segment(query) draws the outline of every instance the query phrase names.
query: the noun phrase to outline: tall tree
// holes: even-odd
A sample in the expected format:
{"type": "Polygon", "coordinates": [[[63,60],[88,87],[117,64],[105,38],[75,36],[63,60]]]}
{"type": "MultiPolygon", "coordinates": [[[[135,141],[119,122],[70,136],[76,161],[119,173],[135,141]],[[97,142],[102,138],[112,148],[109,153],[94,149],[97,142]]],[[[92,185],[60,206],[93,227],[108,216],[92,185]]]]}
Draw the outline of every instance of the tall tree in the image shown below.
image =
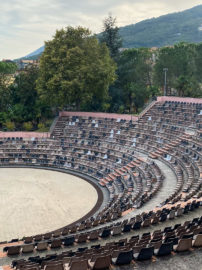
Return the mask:
{"type": "Polygon", "coordinates": [[[109,51],[105,44],[99,44],[98,40],[93,36],[89,30],[81,27],[74,28],[72,27],[68,27],[65,29],[58,30],[52,40],[45,43],[45,50],[40,60],[40,75],[37,84],[38,91],[42,99],[44,99],[52,106],[61,108],[68,107],[74,107],[78,110],[85,108],[86,105],[92,102],[95,98],[100,104],[108,95],[108,90],[109,86],[115,79],[115,73],[116,65],[109,55],[109,51]]]}
{"type": "Polygon", "coordinates": [[[202,73],[202,43],[198,43],[200,44],[195,44],[196,54],[195,63],[196,61],[196,77],[199,82],[202,83],[202,75],[201,77],[202,73]]]}
{"type": "Polygon", "coordinates": [[[10,105],[10,95],[9,86],[12,82],[14,79],[13,80],[13,75],[15,72],[17,68],[16,64],[8,62],[0,62],[0,111],[7,111],[10,105]]]}
{"type": "Polygon", "coordinates": [[[120,86],[123,90],[123,99],[125,103],[125,106],[129,112],[136,112],[139,108],[143,106],[145,101],[147,100],[150,94],[150,81],[151,65],[150,61],[151,55],[149,50],[144,48],[140,49],[131,49],[124,51],[121,55],[119,63],[118,75],[119,75],[120,86]]]}
{"type": "Polygon", "coordinates": [[[30,121],[36,122],[39,112],[39,108],[37,105],[37,101],[38,97],[36,89],[36,81],[38,77],[38,68],[34,66],[29,66],[17,76],[14,83],[10,88],[11,94],[10,99],[11,97],[11,103],[10,116],[13,121],[20,123],[30,121]]]}
{"type": "Polygon", "coordinates": [[[116,25],[116,18],[113,18],[111,14],[108,14],[110,15],[106,18],[105,19],[103,23],[104,24],[103,28],[103,32],[100,37],[100,41],[106,43],[106,44],[110,51],[110,53],[113,59],[115,59],[118,57],[120,48],[122,47],[122,40],[119,34],[119,29],[116,25]]]}
{"type": "Polygon", "coordinates": [[[183,43],[179,43],[172,47],[167,47],[161,48],[158,55],[156,64],[154,68],[154,83],[160,87],[163,87],[164,83],[164,78],[163,69],[168,67],[167,78],[167,83],[169,87],[177,90],[179,96],[186,96],[191,90],[187,91],[190,87],[192,81],[192,91],[194,96],[194,91],[198,91],[198,86],[197,71],[196,58],[197,54],[196,52],[196,48],[194,44],[183,43]]]}
{"type": "Polygon", "coordinates": [[[8,87],[8,86],[10,83],[10,79],[15,72],[17,68],[16,64],[12,62],[2,62],[4,61],[0,62],[0,87],[3,88],[8,87]]]}

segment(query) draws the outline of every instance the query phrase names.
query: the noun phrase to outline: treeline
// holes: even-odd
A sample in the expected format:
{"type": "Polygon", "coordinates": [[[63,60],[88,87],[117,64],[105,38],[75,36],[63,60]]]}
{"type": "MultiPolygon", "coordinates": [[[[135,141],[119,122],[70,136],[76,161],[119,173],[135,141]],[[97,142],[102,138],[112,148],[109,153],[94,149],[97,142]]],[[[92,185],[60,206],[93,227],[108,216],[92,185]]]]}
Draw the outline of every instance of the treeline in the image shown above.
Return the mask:
{"type": "Polygon", "coordinates": [[[179,43],[172,47],[166,47],[156,50],[146,48],[121,50],[121,41],[115,19],[110,16],[104,22],[103,34],[99,38],[92,36],[89,30],[81,27],[75,28],[69,27],[57,31],[53,39],[45,43],[45,50],[40,59],[40,66],[28,66],[24,71],[16,72],[16,66],[12,63],[0,62],[0,129],[5,130],[35,130],[46,131],[56,114],[61,110],[101,111],[123,113],[138,113],[147,101],[154,96],[163,94],[164,78],[163,68],[167,68],[167,90],[179,96],[202,97],[202,44],[179,43]],[[14,79],[10,76],[15,73],[14,79]]]}
{"type": "Polygon", "coordinates": [[[38,78],[39,72],[39,68],[34,66],[30,66],[22,72],[18,73],[17,71],[17,67],[15,64],[11,63],[0,62],[0,129],[5,131],[10,130],[24,130],[28,131],[37,130],[44,131],[48,130],[49,126],[52,121],[51,119],[53,116],[50,108],[46,103],[42,102],[38,94],[36,84],[38,78]],[[10,76],[13,72],[16,76],[10,76]]]}
{"type": "Polygon", "coordinates": [[[202,62],[202,43],[197,44],[187,43],[179,43],[171,47],[165,47],[158,49],[141,48],[137,49],[128,49],[121,52],[121,42],[119,34],[119,30],[116,26],[116,20],[110,15],[104,22],[104,30],[100,40],[101,42],[105,42],[110,50],[111,56],[117,64],[117,71],[116,69],[117,78],[114,84],[109,87],[109,91],[110,101],[107,107],[110,112],[131,113],[139,112],[148,99],[157,95],[163,95],[164,90],[165,78],[164,70],[166,69],[166,93],[179,96],[202,97],[202,62]]]}
{"type": "Polygon", "coordinates": [[[164,69],[167,68],[166,85],[166,90],[167,94],[175,95],[183,97],[202,97],[202,44],[196,44],[180,43],[170,47],[166,47],[153,51],[145,48],[124,50],[117,59],[117,76],[118,78],[112,87],[110,87],[110,95],[112,99],[110,105],[111,111],[128,112],[138,112],[149,98],[158,95],[163,95],[164,93],[165,76],[164,69]]]}

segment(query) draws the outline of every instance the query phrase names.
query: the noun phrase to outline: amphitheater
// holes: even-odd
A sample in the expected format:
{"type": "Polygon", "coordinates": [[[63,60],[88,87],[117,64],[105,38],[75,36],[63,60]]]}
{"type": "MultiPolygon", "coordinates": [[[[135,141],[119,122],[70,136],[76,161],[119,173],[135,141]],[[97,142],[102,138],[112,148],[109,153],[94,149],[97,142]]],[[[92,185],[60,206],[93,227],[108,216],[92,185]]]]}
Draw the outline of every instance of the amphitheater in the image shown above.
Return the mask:
{"type": "Polygon", "coordinates": [[[202,99],[170,97],[157,97],[139,116],[99,113],[75,112],[61,112],[52,125],[50,133],[31,133],[22,132],[0,133],[0,201],[1,205],[0,214],[1,221],[0,230],[0,269],[49,270],[64,270],[113,269],[118,270],[131,269],[181,269],[198,270],[202,269],[202,260],[201,256],[202,246],[202,138],[202,99]]]}

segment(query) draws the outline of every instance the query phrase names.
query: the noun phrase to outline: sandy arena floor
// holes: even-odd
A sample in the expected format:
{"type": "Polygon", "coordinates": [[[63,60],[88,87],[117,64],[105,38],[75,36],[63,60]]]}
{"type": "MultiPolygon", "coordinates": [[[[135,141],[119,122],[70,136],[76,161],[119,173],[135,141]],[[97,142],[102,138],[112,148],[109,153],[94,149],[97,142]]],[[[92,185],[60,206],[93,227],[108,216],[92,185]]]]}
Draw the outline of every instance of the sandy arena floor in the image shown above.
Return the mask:
{"type": "Polygon", "coordinates": [[[98,197],[97,192],[94,187],[82,179],[68,174],[46,170],[23,168],[0,168],[0,241],[9,240],[13,238],[19,238],[30,235],[43,233],[60,228],[75,221],[85,215],[93,208],[97,201],[98,197]]]}

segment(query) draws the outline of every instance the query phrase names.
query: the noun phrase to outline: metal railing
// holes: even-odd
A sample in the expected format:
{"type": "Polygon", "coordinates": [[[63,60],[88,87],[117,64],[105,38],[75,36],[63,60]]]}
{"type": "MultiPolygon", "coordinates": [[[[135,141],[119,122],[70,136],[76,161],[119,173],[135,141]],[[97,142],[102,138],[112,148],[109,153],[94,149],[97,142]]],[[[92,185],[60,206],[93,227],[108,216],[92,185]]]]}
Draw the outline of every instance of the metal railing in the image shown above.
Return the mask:
{"type": "Polygon", "coordinates": [[[157,101],[152,99],[153,98],[149,99],[149,100],[145,105],[143,108],[142,112],[140,113],[138,118],[140,119],[142,116],[143,118],[143,116],[150,108],[154,106],[154,103],[155,105],[157,101]]]}
{"type": "Polygon", "coordinates": [[[49,130],[50,135],[52,135],[53,132],[59,118],[59,116],[55,117],[55,118],[52,123],[49,130]]]}

